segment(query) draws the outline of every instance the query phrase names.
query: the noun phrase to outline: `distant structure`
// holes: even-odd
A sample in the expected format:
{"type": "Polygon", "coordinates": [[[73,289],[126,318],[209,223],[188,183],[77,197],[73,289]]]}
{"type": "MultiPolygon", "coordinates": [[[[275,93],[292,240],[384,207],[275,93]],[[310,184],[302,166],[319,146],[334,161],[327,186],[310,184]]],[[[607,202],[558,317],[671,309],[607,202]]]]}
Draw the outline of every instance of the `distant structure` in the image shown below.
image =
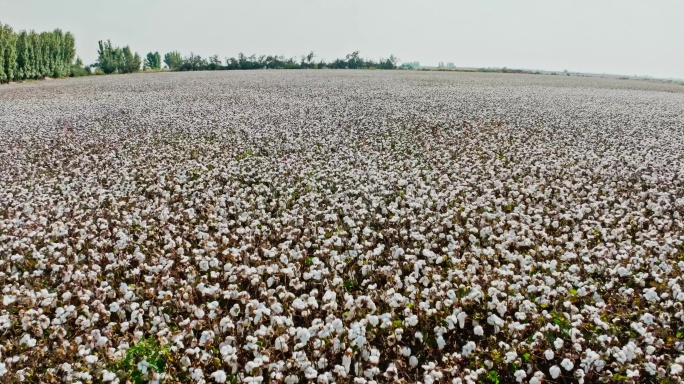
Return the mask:
{"type": "Polygon", "coordinates": [[[420,63],[417,61],[413,61],[415,62],[408,62],[402,63],[401,67],[404,68],[416,68],[420,67],[420,63]]]}
{"type": "Polygon", "coordinates": [[[453,62],[449,62],[448,64],[447,62],[447,68],[455,68],[455,64],[453,62]]]}
{"type": "Polygon", "coordinates": [[[439,62],[438,64],[438,68],[444,68],[445,66],[444,62],[439,62]]]}

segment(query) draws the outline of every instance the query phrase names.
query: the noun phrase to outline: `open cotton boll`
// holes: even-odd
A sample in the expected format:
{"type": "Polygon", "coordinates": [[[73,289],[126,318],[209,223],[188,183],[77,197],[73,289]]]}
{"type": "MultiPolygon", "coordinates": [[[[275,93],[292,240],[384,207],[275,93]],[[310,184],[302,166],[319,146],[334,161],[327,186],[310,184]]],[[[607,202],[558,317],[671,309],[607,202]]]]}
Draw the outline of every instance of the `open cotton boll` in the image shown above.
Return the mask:
{"type": "Polygon", "coordinates": [[[566,371],[570,371],[573,369],[574,365],[569,359],[566,358],[562,360],[561,365],[566,371]]]}
{"type": "Polygon", "coordinates": [[[102,378],[103,382],[108,382],[113,381],[117,378],[116,373],[105,370],[103,370],[102,374],[102,378]]]}
{"type": "Polygon", "coordinates": [[[549,368],[549,372],[552,378],[555,379],[559,377],[561,373],[561,369],[558,366],[554,365],[549,368]]]}
{"type": "Polygon", "coordinates": [[[474,334],[478,336],[482,336],[484,335],[484,331],[482,327],[478,325],[479,326],[475,326],[473,332],[474,330],[474,334]]]}
{"type": "Polygon", "coordinates": [[[517,382],[522,382],[527,375],[525,371],[523,370],[518,370],[514,372],[514,376],[517,382]]]}
{"type": "Polygon", "coordinates": [[[670,367],[670,374],[673,375],[678,375],[683,372],[684,369],[682,365],[680,364],[672,364],[670,367]]]}

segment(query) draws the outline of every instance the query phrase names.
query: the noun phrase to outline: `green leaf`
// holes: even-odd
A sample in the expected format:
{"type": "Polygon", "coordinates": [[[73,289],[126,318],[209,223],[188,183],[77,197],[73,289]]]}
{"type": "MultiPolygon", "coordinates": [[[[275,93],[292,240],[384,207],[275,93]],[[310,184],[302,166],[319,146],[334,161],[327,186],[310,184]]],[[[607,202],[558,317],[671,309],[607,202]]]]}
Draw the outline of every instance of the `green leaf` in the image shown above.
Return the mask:
{"type": "Polygon", "coordinates": [[[490,370],[492,371],[489,371],[488,376],[490,380],[493,384],[499,384],[500,382],[498,376],[498,372],[494,370],[490,370]]]}

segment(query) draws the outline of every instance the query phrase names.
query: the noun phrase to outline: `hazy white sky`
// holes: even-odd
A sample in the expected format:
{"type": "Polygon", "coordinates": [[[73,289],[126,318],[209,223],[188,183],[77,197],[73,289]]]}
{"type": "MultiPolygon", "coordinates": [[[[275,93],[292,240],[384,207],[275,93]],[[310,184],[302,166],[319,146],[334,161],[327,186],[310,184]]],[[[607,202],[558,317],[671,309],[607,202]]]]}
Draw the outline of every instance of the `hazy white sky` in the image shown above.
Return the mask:
{"type": "Polygon", "coordinates": [[[0,0],[0,21],[17,29],[51,30],[57,27],[73,32],[77,42],[77,53],[87,64],[96,61],[97,40],[110,39],[114,45],[128,45],[143,56],[149,51],[179,50],[185,55],[192,51],[203,56],[218,54],[222,59],[240,53],[300,55],[313,50],[319,58],[331,60],[358,49],[362,56],[376,59],[394,54],[402,61],[419,61],[424,65],[436,65],[439,61],[452,62],[459,66],[523,68],[684,78],[684,0],[338,0],[139,0],[0,0]]]}

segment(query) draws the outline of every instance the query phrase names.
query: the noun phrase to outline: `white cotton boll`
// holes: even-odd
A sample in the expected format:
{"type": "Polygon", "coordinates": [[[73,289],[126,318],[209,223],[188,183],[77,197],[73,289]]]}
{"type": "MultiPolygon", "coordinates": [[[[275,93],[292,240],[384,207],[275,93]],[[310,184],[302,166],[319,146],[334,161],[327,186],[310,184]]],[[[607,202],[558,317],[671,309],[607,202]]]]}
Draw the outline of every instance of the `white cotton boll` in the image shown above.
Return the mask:
{"type": "Polygon", "coordinates": [[[411,355],[411,351],[410,347],[404,346],[406,347],[402,347],[401,352],[402,355],[406,357],[407,357],[411,355]]]}
{"type": "Polygon", "coordinates": [[[20,345],[24,345],[29,348],[31,348],[35,346],[37,342],[37,340],[33,338],[31,338],[29,334],[24,334],[20,340],[19,343],[20,345]]]}
{"type": "Polygon", "coordinates": [[[468,356],[475,350],[476,346],[474,342],[470,341],[462,347],[462,352],[463,356],[467,357],[468,356]]]}
{"type": "Polygon", "coordinates": [[[149,364],[146,360],[142,360],[137,364],[137,368],[142,374],[146,374],[148,370],[149,364]]]}
{"type": "Polygon", "coordinates": [[[183,356],[182,358],[181,356],[180,362],[183,366],[188,367],[192,364],[189,357],[185,356],[183,356]]]}
{"type": "Polygon", "coordinates": [[[415,367],[417,366],[419,362],[416,356],[412,355],[409,359],[409,365],[413,367],[415,367]]]}
{"type": "Polygon", "coordinates": [[[351,358],[352,354],[351,355],[351,350],[348,349],[347,352],[342,358],[342,364],[344,368],[346,373],[350,373],[351,358]]]}
{"type": "Polygon", "coordinates": [[[204,376],[204,374],[201,368],[194,368],[192,371],[191,378],[195,381],[199,381],[203,380],[204,376]]]}
{"type": "Polygon", "coordinates": [[[98,361],[98,357],[94,355],[89,355],[85,357],[85,361],[90,364],[94,364],[95,363],[98,361]]]}
{"type": "Polygon", "coordinates": [[[566,358],[561,362],[561,366],[567,371],[571,371],[574,367],[574,366],[573,362],[566,358]]]}
{"type": "Polygon", "coordinates": [[[546,350],[544,353],[545,358],[548,360],[549,360],[553,359],[555,355],[553,351],[551,350],[546,350]]]}
{"type": "Polygon", "coordinates": [[[8,306],[11,304],[16,301],[16,297],[13,295],[4,295],[3,300],[3,304],[4,306],[8,306]]]}
{"type": "Polygon", "coordinates": [[[305,377],[310,380],[313,379],[317,378],[318,374],[318,373],[313,367],[309,366],[305,371],[305,377]]]}
{"type": "Polygon", "coordinates": [[[672,364],[670,368],[670,374],[672,375],[676,375],[680,374],[683,370],[684,368],[679,364],[672,364]]]}
{"type": "Polygon", "coordinates": [[[554,345],[556,349],[561,349],[563,347],[564,343],[564,341],[562,339],[558,338],[556,338],[554,342],[554,345]]]}
{"type": "Polygon", "coordinates": [[[514,373],[514,377],[515,377],[517,382],[522,382],[527,375],[525,371],[523,370],[518,370],[514,373]]]}
{"type": "Polygon", "coordinates": [[[198,318],[200,318],[200,319],[204,317],[205,313],[202,309],[198,308],[194,311],[194,315],[198,318]]]}
{"type": "Polygon", "coordinates": [[[511,352],[507,352],[505,355],[505,358],[504,362],[506,363],[510,363],[516,360],[518,356],[517,353],[518,352],[512,351],[511,352]]]}
{"type": "Polygon", "coordinates": [[[104,382],[108,382],[113,381],[117,378],[116,373],[105,370],[102,373],[102,379],[104,382]]]}
{"type": "Polygon", "coordinates": [[[643,298],[644,297],[647,301],[652,302],[656,302],[660,301],[660,299],[657,292],[655,288],[648,288],[644,290],[643,298]]]}
{"type": "Polygon", "coordinates": [[[483,336],[484,335],[484,331],[482,327],[478,325],[479,326],[475,326],[473,330],[475,335],[479,336],[483,336]]]}
{"type": "Polygon", "coordinates": [[[98,347],[102,347],[107,344],[108,340],[108,338],[106,337],[100,337],[97,339],[96,346],[98,347]]]}
{"type": "Polygon", "coordinates": [[[418,319],[416,315],[412,315],[404,320],[404,324],[408,326],[416,326],[418,323],[418,319]]]}
{"type": "Polygon", "coordinates": [[[216,383],[223,383],[226,381],[227,377],[226,373],[222,370],[219,370],[212,373],[211,376],[216,383]]]}
{"type": "Polygon", "coordinates": [[[628,379],[629,378],[633,378],[640,377],[640,373],[638,369],[633,370],[627,369],[626,371],[628,379]]]}
{"type": "Polygon", "coordinates": [[[445,347],[446,343],[443,337],[444,336],[440,336],[442,335],[438,336],[436,340],[437,344],[439,350],[441,350],[445,347]]]}
{"type": "Polygon", "coordinates": [[[549,372],[552,378],[555,379],[559,377],[561,373],[561,368],[556,365],[549,367],[549,372]]]}

